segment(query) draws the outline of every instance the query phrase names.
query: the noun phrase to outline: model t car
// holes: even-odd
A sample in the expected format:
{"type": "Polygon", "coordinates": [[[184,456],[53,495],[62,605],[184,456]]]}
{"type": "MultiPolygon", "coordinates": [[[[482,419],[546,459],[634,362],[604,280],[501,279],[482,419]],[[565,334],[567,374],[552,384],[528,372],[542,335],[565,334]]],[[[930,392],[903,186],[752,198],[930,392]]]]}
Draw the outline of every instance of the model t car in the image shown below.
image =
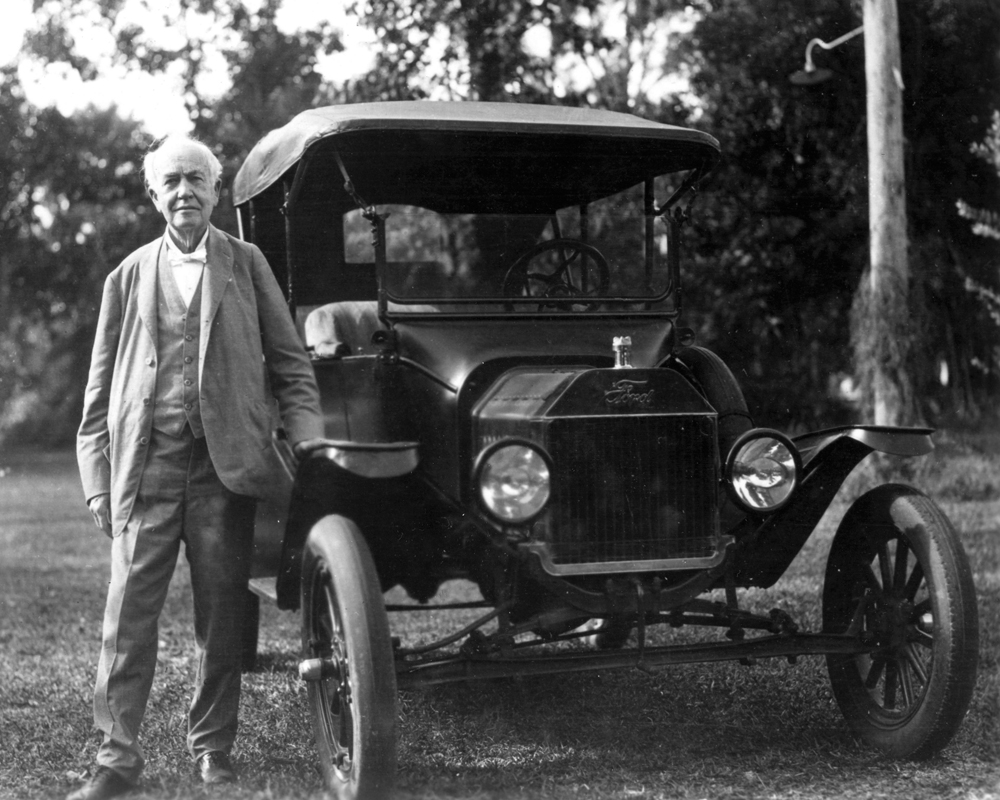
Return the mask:
{"type": "MultiPolygon", "coordinates": [[[[739,605],[741,589],[774,585],[803,546],[852,469],[871,452],[914,457],[932,449],[930,431],[857,425],[795,436],[755,426],[732,372],[681,325],[681,230],[696,190],[720,156],[718,142],[705,133],[605,111],[514,104],[399,102],[321,108],[302,113],[255,146],[234,181],[241,234],[263,249],[312,352],[328,436],[298,463],[278,429],[273,444],[283,478],[258,510],[253,590],[302,615],[301,677],[308,682],[319,754],[327,784],[337,797],[380,797],[389,793],[395,770],[396,687],[493,677],[711,661],[825,654],[834,695],[856,736],[896,758],[927,758],[952,739],[969,704],[977,668],[977,607],[968,562],[953,527],[930,499],[906,485],[881,485],[854,501],[837,530],[826,566],[821,631],[802,631],[788,612],[752,613],[739,605]],[[472,623],[416,642],[395,637],[389,614],[456,606],[432,601],[443,583],[462,578],[478,588],[472,623]],[[709,631],[698,644],[651,641],[652,626],[696,626],[709,631]],[[395,586],[411,601],[387,606],[383,593],[395,586]]],[[[252,661],[256,623],[246,636],[252,661]]]]}

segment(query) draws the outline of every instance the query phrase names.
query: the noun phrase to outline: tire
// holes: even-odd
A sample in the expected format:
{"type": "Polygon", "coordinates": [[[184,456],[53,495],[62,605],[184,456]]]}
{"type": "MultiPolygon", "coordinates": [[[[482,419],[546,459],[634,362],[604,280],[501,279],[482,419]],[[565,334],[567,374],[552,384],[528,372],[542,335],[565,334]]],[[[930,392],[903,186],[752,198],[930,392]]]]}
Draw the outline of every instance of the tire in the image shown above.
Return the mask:
{"type": "Polygon", "coordinates": [[[386,611],[372,556],[359,528],[346,518],[330,514],[315,524],[308,536],[303,556],[302,595],[302,624],[303,658],[324,660],[329,667],[322,678],[308,681],[308,692],[321,768],[330,794],[339,800],[380,800],[391,796],[395,778],[397,697],[393,654],[386,611]]]}
{"type": "Polygon", "coordinates": [[[823,597],[823,622],[826,633],[854,632],[876,648],[865,655],[827,655],[827,662],[833,693],[849,725],[862,741],[895,758],[924,760],[942,750],[956,733],[970,703],[976,679],[978,651],[978,617],[972,572],[956,532],[936,504],[913,488],[886,484],[867,493],[852,505],[837,530],[827,564],[823,597]]]}

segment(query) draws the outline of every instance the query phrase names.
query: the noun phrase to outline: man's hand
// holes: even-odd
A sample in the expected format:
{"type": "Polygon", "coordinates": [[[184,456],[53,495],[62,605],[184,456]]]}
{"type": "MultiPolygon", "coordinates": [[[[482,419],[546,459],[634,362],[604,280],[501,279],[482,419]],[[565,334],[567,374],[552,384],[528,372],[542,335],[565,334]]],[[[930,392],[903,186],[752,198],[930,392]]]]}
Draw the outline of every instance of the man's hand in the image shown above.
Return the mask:
{"type": "Polygon", "coordinates": [[[314,438],[300,441],[295,443],[292,447],[293,453],[300,461],[307,457],[310,453],[324,445],[325,439],[314,438]]]}
{"type": "Polygon", "coordinates": [[[88,501],[88,506],[94,518],[96,526],[101,530],[110,538],[113,536],[110,515],[110,495],[106,493],[97,495],[92,498],[88,501]]]}
{"type": "Polygon", "coordinates": [[[315,344],[312,350],[317,358],[340,358],[351,355],[351,349],[346,343],[334,341],[322,341],[315,344]]]}

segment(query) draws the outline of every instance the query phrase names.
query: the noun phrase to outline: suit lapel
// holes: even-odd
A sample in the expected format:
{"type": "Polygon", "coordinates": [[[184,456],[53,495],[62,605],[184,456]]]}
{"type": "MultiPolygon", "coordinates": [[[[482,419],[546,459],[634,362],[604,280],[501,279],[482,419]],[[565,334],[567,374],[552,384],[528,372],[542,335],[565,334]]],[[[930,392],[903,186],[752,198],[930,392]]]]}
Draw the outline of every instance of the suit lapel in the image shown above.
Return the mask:
{"type": "Polygon", "coordinates": [[[158,247],[151,248],[146,256],[139,265],[138,274],[138,305],[139,315],[151,338],[155,350],[158,344],[157,330],[158,326],[157,297],[158,269],[167,269],[166,249],[161,239],[158,247]]]}
{"type": "Polygon", "coordinates": [[[207,243],[207,262],[202,279],[201,318],[199,372],[199,382],[200,384],[213,321],[224,293],[232,277],[234,260],[232,248],[227,237],[211,225],[207,243]]]}

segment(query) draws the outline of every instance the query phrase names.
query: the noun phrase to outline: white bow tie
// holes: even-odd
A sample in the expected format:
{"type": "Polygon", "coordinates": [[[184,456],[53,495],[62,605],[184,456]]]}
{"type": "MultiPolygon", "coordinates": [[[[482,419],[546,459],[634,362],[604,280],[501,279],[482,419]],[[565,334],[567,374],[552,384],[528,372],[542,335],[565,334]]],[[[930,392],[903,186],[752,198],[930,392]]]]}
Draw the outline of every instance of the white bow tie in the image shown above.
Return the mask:
{"type": "Polygon", "coordinates": [[[193,262],[197,262],[203,265],[207,262],[207,253],[205,247],[201,247],[188,254],[180,253],[176,251],[170,251],[168,254],[168,261],[170,266],[177,266],[193,262]]]}

